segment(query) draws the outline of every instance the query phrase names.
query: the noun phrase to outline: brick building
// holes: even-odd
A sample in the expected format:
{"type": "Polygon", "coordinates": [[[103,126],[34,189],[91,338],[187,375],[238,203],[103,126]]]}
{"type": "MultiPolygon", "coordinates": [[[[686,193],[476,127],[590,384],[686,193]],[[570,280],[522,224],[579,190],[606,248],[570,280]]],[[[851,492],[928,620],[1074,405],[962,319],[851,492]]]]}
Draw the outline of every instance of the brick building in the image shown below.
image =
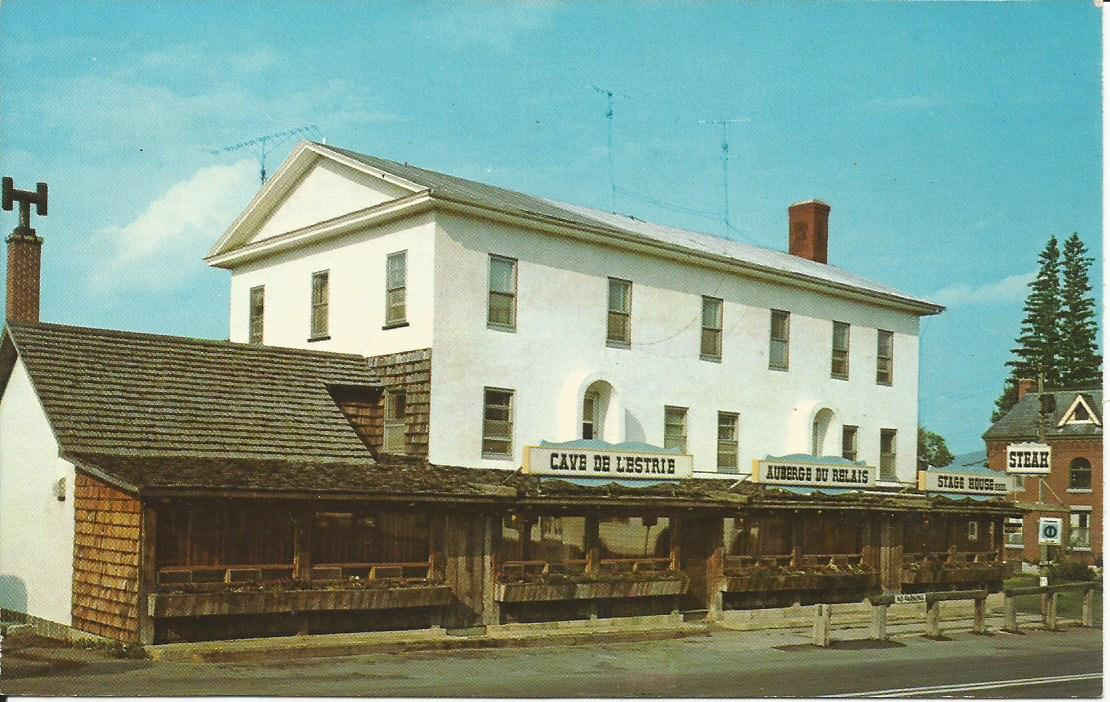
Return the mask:
{"type": "Polygon", "coordinates": [[[1043,443],[1051,447],[1051,471],[1045,475],[1015,476],[1015,500],[1028,511],[1024,519],[1012,518],[1007,522],[1007,558],[1036,562],[1042,558],[1038,543],[1038,525],[1040,517],[1060,517],[1064,525],[1063,543],[1056,554],[1059,559],[1101,564],[1102,548],[1102,443],[1103,431],[1101,414],[1102,394],[1101,389],[1058,390],[1036,393],[1030,380],[1019,383],[1019,399],[1016,405],[984,433],[990,468],[1000,471],[1006,470],[1006,449],[1009,444],[1029,442],[1043,443]]]}

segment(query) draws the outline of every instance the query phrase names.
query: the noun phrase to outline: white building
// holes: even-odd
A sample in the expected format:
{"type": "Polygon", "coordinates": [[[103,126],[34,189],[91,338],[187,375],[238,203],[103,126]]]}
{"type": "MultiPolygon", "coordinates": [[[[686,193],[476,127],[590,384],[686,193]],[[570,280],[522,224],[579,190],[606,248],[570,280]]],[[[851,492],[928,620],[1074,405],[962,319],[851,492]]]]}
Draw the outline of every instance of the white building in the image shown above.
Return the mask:
{"type": "Polygon", "coordinates": [[[882,468],[880,477],[909,483],[915,479],[920,317],[940,313],[944,308],[826,264],[828,206],[813,200],[790,207],[790,251],[779,252],[535,197],[307,141],[301,144],[208,253],[208,263],[231,271],[230,340],[355,353],[372,357],[388,388],[380,434],[388,452],[421,454],[435,464],[517,469],[527,445],[584,438],[685,447],[699,476],[750,471],[752,459],[798,453],[847,456],[882,468]]]}

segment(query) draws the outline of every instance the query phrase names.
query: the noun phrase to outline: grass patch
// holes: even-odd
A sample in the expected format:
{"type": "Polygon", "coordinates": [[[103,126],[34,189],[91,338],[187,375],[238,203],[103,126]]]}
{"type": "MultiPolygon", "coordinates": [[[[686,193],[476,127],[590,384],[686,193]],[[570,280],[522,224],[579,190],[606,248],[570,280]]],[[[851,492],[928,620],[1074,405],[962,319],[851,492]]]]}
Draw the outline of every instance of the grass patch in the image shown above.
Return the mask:
{"type": "MultiPolygon", "coordinates": [[[[1070,619],[1081,619],[1082,613],[1083,595],[1078,592],[1063,592],[1058,595],[1057,613],[1058,617],[1070,619]]],[[[1024,595],[1016,598],[1017,612],[1027,614],[1041,614],[1041,595],[1024,595]]],[[[1025,587],[1036,586],[1040,583],[1038,576],[1031,575],[1014,576],[1004,581],[1005,587],[1025,587]]],[[[1094,624],[1097,628],[1102,626],[1102,599],[1101,582],[1096,582],[1097,588],[1094,595],[1094,624]]]]}

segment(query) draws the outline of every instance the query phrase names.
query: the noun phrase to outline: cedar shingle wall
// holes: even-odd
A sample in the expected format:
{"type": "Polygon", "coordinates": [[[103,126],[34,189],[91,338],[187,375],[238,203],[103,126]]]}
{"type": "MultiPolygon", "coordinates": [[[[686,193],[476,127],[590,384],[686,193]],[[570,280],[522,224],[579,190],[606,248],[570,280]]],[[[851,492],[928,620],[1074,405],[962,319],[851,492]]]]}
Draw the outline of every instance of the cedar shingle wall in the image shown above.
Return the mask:
{"type": "Polygon", "coordinates": [[[78,471],[75,482],[76,530],[74,552],[73,609],[73,627],[113,639],[131,642],[138,641],[139,567],[141,511],[140,500],[78,471]]]}
{"type": "MultiPolygon", "coordinates": [[[[428,458],[430,399],[431,348],[413,351],[369,357],[369,364],[373,374],[381,380],[386,390],[403,386],[406,396],[406,454],[428,458]]],[[[378,411],[372,418],[374,425],[369,430],[372,443],[380,450],[382,443],[382,412],[380,402],[378,411]]]]}

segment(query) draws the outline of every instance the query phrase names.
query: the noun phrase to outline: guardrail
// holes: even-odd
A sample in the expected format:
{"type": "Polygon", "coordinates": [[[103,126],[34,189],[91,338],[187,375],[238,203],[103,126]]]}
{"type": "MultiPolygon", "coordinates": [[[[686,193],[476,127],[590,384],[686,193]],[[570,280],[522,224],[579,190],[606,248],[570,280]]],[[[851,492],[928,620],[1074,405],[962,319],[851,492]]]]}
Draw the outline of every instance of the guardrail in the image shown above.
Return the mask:
{"type": "Polygon", "coordinates": [[[888,594],[872,596],[867,599],[873,607],[872,613],[871,638],[882,640],[888,638],[886,630],[888,608],[892,604],[923,603],[926,605],[926,636],[937,638],[941,636],[940,623],[940,603],[946,601],[974,600],[974,633],[981,634],[985,633],[985,622],[987,590],[978,590],[963,590],[905,594],[888,594]]]}
{"type": "Polygon", "coordinates": [[[1082,612],[1082,625],[1091,628],[1094,624],[1094,592],[1099,587],[1098,583],[1092,581],[1051,586],[1036,586],[1009,588],[1004,588],[1004,623],[1003,630],[1018,633],[1016,596],[1041,594],[1041,610],[1042,622],[1048,630],[1057,630],[1057,602],[1059,593],[1067,591],[1080,591],[1084,593],[1082,612]]]}

